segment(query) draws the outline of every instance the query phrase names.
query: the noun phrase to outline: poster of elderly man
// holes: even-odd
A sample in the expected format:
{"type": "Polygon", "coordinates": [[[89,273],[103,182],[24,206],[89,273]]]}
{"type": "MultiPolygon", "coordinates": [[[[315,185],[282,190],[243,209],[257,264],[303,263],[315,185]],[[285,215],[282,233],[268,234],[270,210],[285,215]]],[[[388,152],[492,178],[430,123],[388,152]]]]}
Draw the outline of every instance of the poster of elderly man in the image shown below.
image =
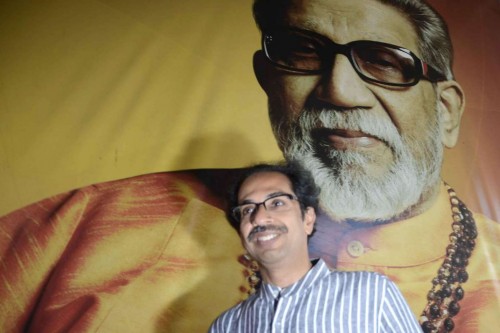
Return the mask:
{"type": "Polygon", "coordinates": [[[310,259],[322,259],[329,267],[341,271],[371,271],[387,276],[398,287],[424,332],[495,332],[500,326],[500,174],[498,93],[500,2],[496,0],[469,1],[433,0],[306,0],[126,1],[50,1],[0,3],[0,150],[0,310],[0,332],[204,332],[221,312],[245,299],[259,288],[259,270],[225,217],[227,188],[250,164],[291,160],[310,171],[321,191],[315,229],[308,243],[310,259]]]}

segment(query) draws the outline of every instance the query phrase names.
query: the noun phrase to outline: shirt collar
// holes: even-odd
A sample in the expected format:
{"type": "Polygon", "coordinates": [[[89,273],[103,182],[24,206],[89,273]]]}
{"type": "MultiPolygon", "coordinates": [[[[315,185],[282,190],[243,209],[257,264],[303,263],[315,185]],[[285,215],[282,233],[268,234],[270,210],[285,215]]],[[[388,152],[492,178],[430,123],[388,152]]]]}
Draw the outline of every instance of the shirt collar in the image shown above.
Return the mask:
{"type": "Polygon", "coordinates": [[[305,291],[312,286],[319,280],[331,273],[330,269],[322,259],[316,260],[318,261],[313,261],[313,265],[311,269],[299,280],[290,286],[283,288],[270,284],[263,282],[261,287],[258,292],[258,296],[268,301],[272,301],[279,297],[289,297],[294,295],[299,294],[305,291]]]}

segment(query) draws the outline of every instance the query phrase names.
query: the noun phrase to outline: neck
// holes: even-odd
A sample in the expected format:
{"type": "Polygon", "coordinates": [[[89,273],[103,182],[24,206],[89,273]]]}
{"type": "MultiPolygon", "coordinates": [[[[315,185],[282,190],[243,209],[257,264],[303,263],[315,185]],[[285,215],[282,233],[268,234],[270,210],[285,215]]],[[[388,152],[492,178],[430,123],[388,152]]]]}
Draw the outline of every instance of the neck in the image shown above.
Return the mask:
{"type": "Polygon", "coordinates": [[[421,194],[420,199],[416,204],[412,206],[407,209],[401,214],[397,216],[389,222],[394,222],[414,217],[421,214],[429,209],[436,201],[439,194],[442,183],[442,181],[438,181],[435,185],[429,188],[421,194]]]}
{"type": "Polygon", "coordinates": [[[422,230],[429,230],[433,232],[426,232],[425,240],[412,242],[419,245],[418,253],[404,252],[397,255],[401,265],[413,265],[417,260],[428,261],[435,257],[435,247],[446,248],[449,241],[449,226],[442,221],[449,221],[450,217],[449,199],[445,186],[441,185],[438,192],[428,203],[425,210],[404,219],[393,220],[385,224],[377,223],[334,223],[327,214],[319,214],[315,224],[316,231],[309,240],[309,250],[312,258],[322,257],[328,264],[335,267],[338,260],[345,262],[352,259],[346,249],[350,240],[359,240],[364,242],[366,247],[377,251],[370,251],[364,254],[374,262],[378,263],[387,262],[385,257],[390,249],[406,248],[405,242],[409,239],[414,239],[415,235],[422,234],[422,230]],[[425,246],[425,241],[435,246],[425,246]]]}
{"type": "Polygon", "coordinates": [[[308,256],[299,259],[293,258],[293,262],[287,263],[275,263],[273,264],[261,263],[261,267],[260,269],[262,276],[263,281],[269,284],[277,286],[281,288],[285,288],[293,284],[298,281],[304,276],[305,276],[312,266],[309,260],[308,256]]]}

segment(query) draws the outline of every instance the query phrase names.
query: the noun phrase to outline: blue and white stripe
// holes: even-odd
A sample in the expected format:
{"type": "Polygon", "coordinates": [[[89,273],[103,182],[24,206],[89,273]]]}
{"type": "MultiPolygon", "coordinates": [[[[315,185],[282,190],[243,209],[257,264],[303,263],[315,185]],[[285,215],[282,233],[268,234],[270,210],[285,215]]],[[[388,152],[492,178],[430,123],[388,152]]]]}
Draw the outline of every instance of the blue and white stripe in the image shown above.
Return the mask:
{"type": "Polygon", "coordinates": [[[393,282],[382,275],[370,272],[347,272],[331,271],[322,259],[300,280],[288,288],[282,289],[269,284],[263,284],[260,290],[248,299],[225,312],[215,320],[208,332],[213,333],[227,332],[236,333],[263,333],[267,332],[278,333],[321,333],[330,332],[341,333],[364,332],[368,333],[389,332],[405,333],[422,332],[420,327],[403,297],[393,282]]]}

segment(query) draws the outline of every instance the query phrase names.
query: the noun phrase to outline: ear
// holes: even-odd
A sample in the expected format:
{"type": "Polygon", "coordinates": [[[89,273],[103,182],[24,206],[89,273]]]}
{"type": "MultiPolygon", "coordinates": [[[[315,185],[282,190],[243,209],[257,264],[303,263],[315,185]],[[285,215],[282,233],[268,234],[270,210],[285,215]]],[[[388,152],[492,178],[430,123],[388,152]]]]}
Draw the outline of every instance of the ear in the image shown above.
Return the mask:
{"type": "Polygon", "coordinates": [[[442,116],[442,122],[443,130],[441,134],[441,141],[446,147],[451,148],[455,145],[458,139],[460,123],[465,106],[465,97],[462,88],[456,81],[451,80],[437,83],[438,110],[442,116]]]}
{"type": "Polygon", "coordinates": [[[316,220],[316,216],[314,208],[310,207],[307,207],[304,216],[304,228],[307,234],[307,235],[311,235],[314,229],[314,225],[316,220]]]}
{"type": "Polygon", "coordinates": [[[258,82],[264,91],[267,93],[270,85],[270,71],[271,69],[270,64],[267,60],[262,50],[259,50],[254,53],[253,60],[253,66],[254,72],[258,82]]]}

